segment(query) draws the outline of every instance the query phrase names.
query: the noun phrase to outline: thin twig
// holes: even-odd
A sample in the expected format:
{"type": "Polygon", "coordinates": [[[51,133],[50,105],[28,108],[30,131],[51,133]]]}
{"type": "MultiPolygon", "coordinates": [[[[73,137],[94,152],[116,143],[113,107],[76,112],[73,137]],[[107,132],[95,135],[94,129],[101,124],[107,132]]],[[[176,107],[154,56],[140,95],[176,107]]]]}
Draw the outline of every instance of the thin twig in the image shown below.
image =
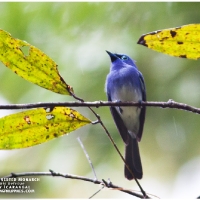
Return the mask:
{"type": "Polygon", "coordinates": [[[93,198],[93,197],[101,191],[102,191],[102,189],[106,186],[102,186],[102,188],[101,188],[88,198],[90,199],[93,198]]]}
{"type": "Polygon", "coordinates": [[[97,176],[94,169],[93,165],[87,152],[80,138],[78,137],[77,139],[81,147],[82,148],[87,159],[93,172],[95,179],[97,179],[97,176]]]}
{"type": "MultiPolygon", "coordinates": [[[[125,160],[122,155],[118,148],[109,132],[105,126],[99,115],[89,106],[88,107],[91,111],[96,117],[98,120],[98,121],[103,128],[105,132],[109,138],[114,147],[117,151],[119,155],[127,167],[130,172],[132,173],[125,161],[125,160]]],[[[133,179],[137,182],[136,183],[140,189],[145,199],[147,197],[146,193],[143,189],[139,183],[137,179],[133,179]]],[[[75,98],[75,99],[81,101],[79,102],[84,103],[84,100],[78,97],[73,93],[70,94],[75,98]]]]}
{"type": "MultiPolygon", "coordinates": [[[[97,115],[99,122],[103,128],[110,140],[114,147],[118,153],[120,157],[123,161],[124,163],[131,173],[133,172],[129,169],[129,167],[126,163],[124,158],[121,153],[113,139],[105,126],[102,121],[99,115],[97,115]]],[[[144,197],[147,197],[146,193],[141,186],[137,179],[134,179],[141,191],[144,197]]]]}
{"type": "MultiPolygon", "coordinates": [[[[125,160],[122,155],[118,148],[109,132],[105,126],[99,115],[89,106],[88,107],[91,111],[96,117],[103,128],[105,132],[109,138],[114,147],[117,151],[119,155],[123,161],[130,172],[132,173],[132,172],[127,164],[126,164],[125,160]]],[[[143,189],[137,179],[134,179],[136,183],[140,189],[145,199],[146,198],[149,196],[147,196],[145,191],[143,189]]],[[[71,94],[74,98],[78,100],[82,103],[84,103],[84,100],[78,97],[73,93],[71,91],[71,94]]],[[[102,103],[101,100],[100,103],[102,103]]]]}

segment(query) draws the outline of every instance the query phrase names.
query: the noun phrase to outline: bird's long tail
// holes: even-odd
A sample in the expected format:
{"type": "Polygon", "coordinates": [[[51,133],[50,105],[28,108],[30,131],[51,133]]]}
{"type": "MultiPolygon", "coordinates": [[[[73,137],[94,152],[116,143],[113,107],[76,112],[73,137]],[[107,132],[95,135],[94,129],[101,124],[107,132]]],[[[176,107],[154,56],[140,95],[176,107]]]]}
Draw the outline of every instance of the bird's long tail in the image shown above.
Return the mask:
{"type": "Polygon", "coordinates": [[[135,178],[137,179],[141,179],[143,174],[142,166],[140,156],[138,142],[136,138],[134,138],[130,137],[129,142],[129,144],[125,145],[125,161],[126,163],[129,167],[131,171],[131,172],[128,170],[126,166],[125,167],[124,171],[125,173],[125,177],[129,180],[131,180],[135,178]],[[133,174],[130,173],[132,172],[133,174]]]}

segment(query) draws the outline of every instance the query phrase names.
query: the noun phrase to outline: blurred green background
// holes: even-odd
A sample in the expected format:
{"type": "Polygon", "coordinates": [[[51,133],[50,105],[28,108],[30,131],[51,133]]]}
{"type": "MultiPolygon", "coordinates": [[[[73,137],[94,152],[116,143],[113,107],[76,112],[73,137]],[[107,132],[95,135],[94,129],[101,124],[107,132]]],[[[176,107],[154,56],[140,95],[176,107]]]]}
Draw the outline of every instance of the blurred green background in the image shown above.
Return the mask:
{"type": "MultiPolygon", "coordinates": [[[[161,29],[170,28],[187,24],[200,22],[200,3],[149,2],[109,3],[92,2],[88,3],[73,3],[69,2],[57,3],[0,3],[0,28],[10,32],[12,36],[26,41],[40,49],[56,61],[60,73],[67,83],[74,87],[76,95],[87,101],[107,100],[104,90],[105,79],[110,67],[110,60],[105,50],[120,53],[124,53],[136,60],[138,67],[143,74],[146,82],[147,96],[148,101],[167,101],[171,99],[200,108],[200,62],[196,61],[177,58],[155,52],[136,43],[142,34],[161,29]]],[[[142,140],[140,144],[140,150],[143,166],[144,175],[140,183],[146,192],[162,198],[179,198],[184,197],[196,198],[200,193],[199,189],[200,181],[200,116],[182,110],[155,108],[147,108],[146,121],[142,140]]],[[[80,137],[88,153],[96,171],[98,179],[110,179],[115,184],[128,189],[139,190],[134,181],[129,181],[124,178],[124,164],[117,153],[100,125],[88,125],[68,135],[40,145],[25,149],[6,151],[0,151],[0,177],[4,176],[14,172],[43,172],[51,169],[57,172],[74,174],[93,178],[94,176],[82,149],[76,138],[80,137]]],[[[7,104],[41,102],[54,102],[75,101],[72,97],[56,94],[32,84],[19,77],[0,63],[0,104],[7,104]]],[[[88,198],[101,187],[86,182],[61,178],[41,177],[39,182],[31,183],[31,187],[36,191],[32,194],[0,194],[0,197],[9,198],[88,198]]],[[[95,110],[101,117],[123,155],[124,153],[124,146],[115,126],[108,108],[104,107],[95,110]]],[[[132,196],[116,191],[105,189],[95,196],[95,198],[132,198],[132,196]]],[[[96,120],[93,114],[86,108],[75,108],[92,120],[96,120]]],[[[12,111],[1,110],[0,116],[9,115],[12,111]]]]}

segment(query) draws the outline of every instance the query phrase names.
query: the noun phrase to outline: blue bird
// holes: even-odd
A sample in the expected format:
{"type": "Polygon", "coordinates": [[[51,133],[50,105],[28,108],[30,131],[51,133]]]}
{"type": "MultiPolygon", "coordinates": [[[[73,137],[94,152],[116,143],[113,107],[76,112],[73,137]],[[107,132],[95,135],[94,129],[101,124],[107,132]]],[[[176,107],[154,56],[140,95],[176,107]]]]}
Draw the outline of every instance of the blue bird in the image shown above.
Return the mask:
{"type": "MultiPolygon", "coordinates": [[[[105,89],[107,94],[108,101],[132,101],[137,102],[146,101],[146,91],[145,86],[144,79],[141,72],[137,68],[133,60],[126,55],[122,54],[114,54],[108,51],[105,51],[109,54],[111,61],[111,66],[110,71],[106,79],[105,89]]],[[[129,166],[130,172],[125,165],[124,172],[125,176],[128,180],[137,179],[141,179],[143,175],[142,165],[141,162],[138,143],[142,137],[146,108],[144,107],[118,107],[110,107],[110,110],[116,125],[121,136],[125,144],[125,163],[129,166]]]]}

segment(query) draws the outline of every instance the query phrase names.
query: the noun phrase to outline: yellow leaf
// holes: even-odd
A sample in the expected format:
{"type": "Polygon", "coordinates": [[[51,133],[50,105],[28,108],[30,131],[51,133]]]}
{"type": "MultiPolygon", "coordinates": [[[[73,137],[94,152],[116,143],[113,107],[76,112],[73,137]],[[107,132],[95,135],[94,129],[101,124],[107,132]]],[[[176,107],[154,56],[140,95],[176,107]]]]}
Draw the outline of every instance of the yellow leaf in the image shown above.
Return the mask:
{"type": "Polygon", "coordinates": [[[143,45],[153,50],[164,53],[169,55],[183,58],[194,59],[199,59],[200,57],[200,24],[188,24],[190,25],[186,25],[179,27],[173,28],[160,30],[142,35],[138,41],[138,45],[139,44],[143,45]]]}
{"type": "Polygon", "coordinates": [[[0,29],[0,61],[14,72],[23,78],[42,87],[57,93],[69,95],[71,90],[73,92],[72,87],[66,84],[62,77],[59,74],[57,68],[57,64],[49,57],[40,50],[26,42],[18,39],[13,38],[9,33],[5,31],[0,29]]]}
{"type": "Polygon", "coordinates": [[[34,145],[40,144],[68,133],[77,129],[87,124],[91,123],[91,121],[83,116],[78,112],[72,109],[64,107],[56,107],[52,109],[48,108],[42,108],[30,110],[10,115],[0,118],[0,149],[13,149],[30,147],[34,145]]]}

